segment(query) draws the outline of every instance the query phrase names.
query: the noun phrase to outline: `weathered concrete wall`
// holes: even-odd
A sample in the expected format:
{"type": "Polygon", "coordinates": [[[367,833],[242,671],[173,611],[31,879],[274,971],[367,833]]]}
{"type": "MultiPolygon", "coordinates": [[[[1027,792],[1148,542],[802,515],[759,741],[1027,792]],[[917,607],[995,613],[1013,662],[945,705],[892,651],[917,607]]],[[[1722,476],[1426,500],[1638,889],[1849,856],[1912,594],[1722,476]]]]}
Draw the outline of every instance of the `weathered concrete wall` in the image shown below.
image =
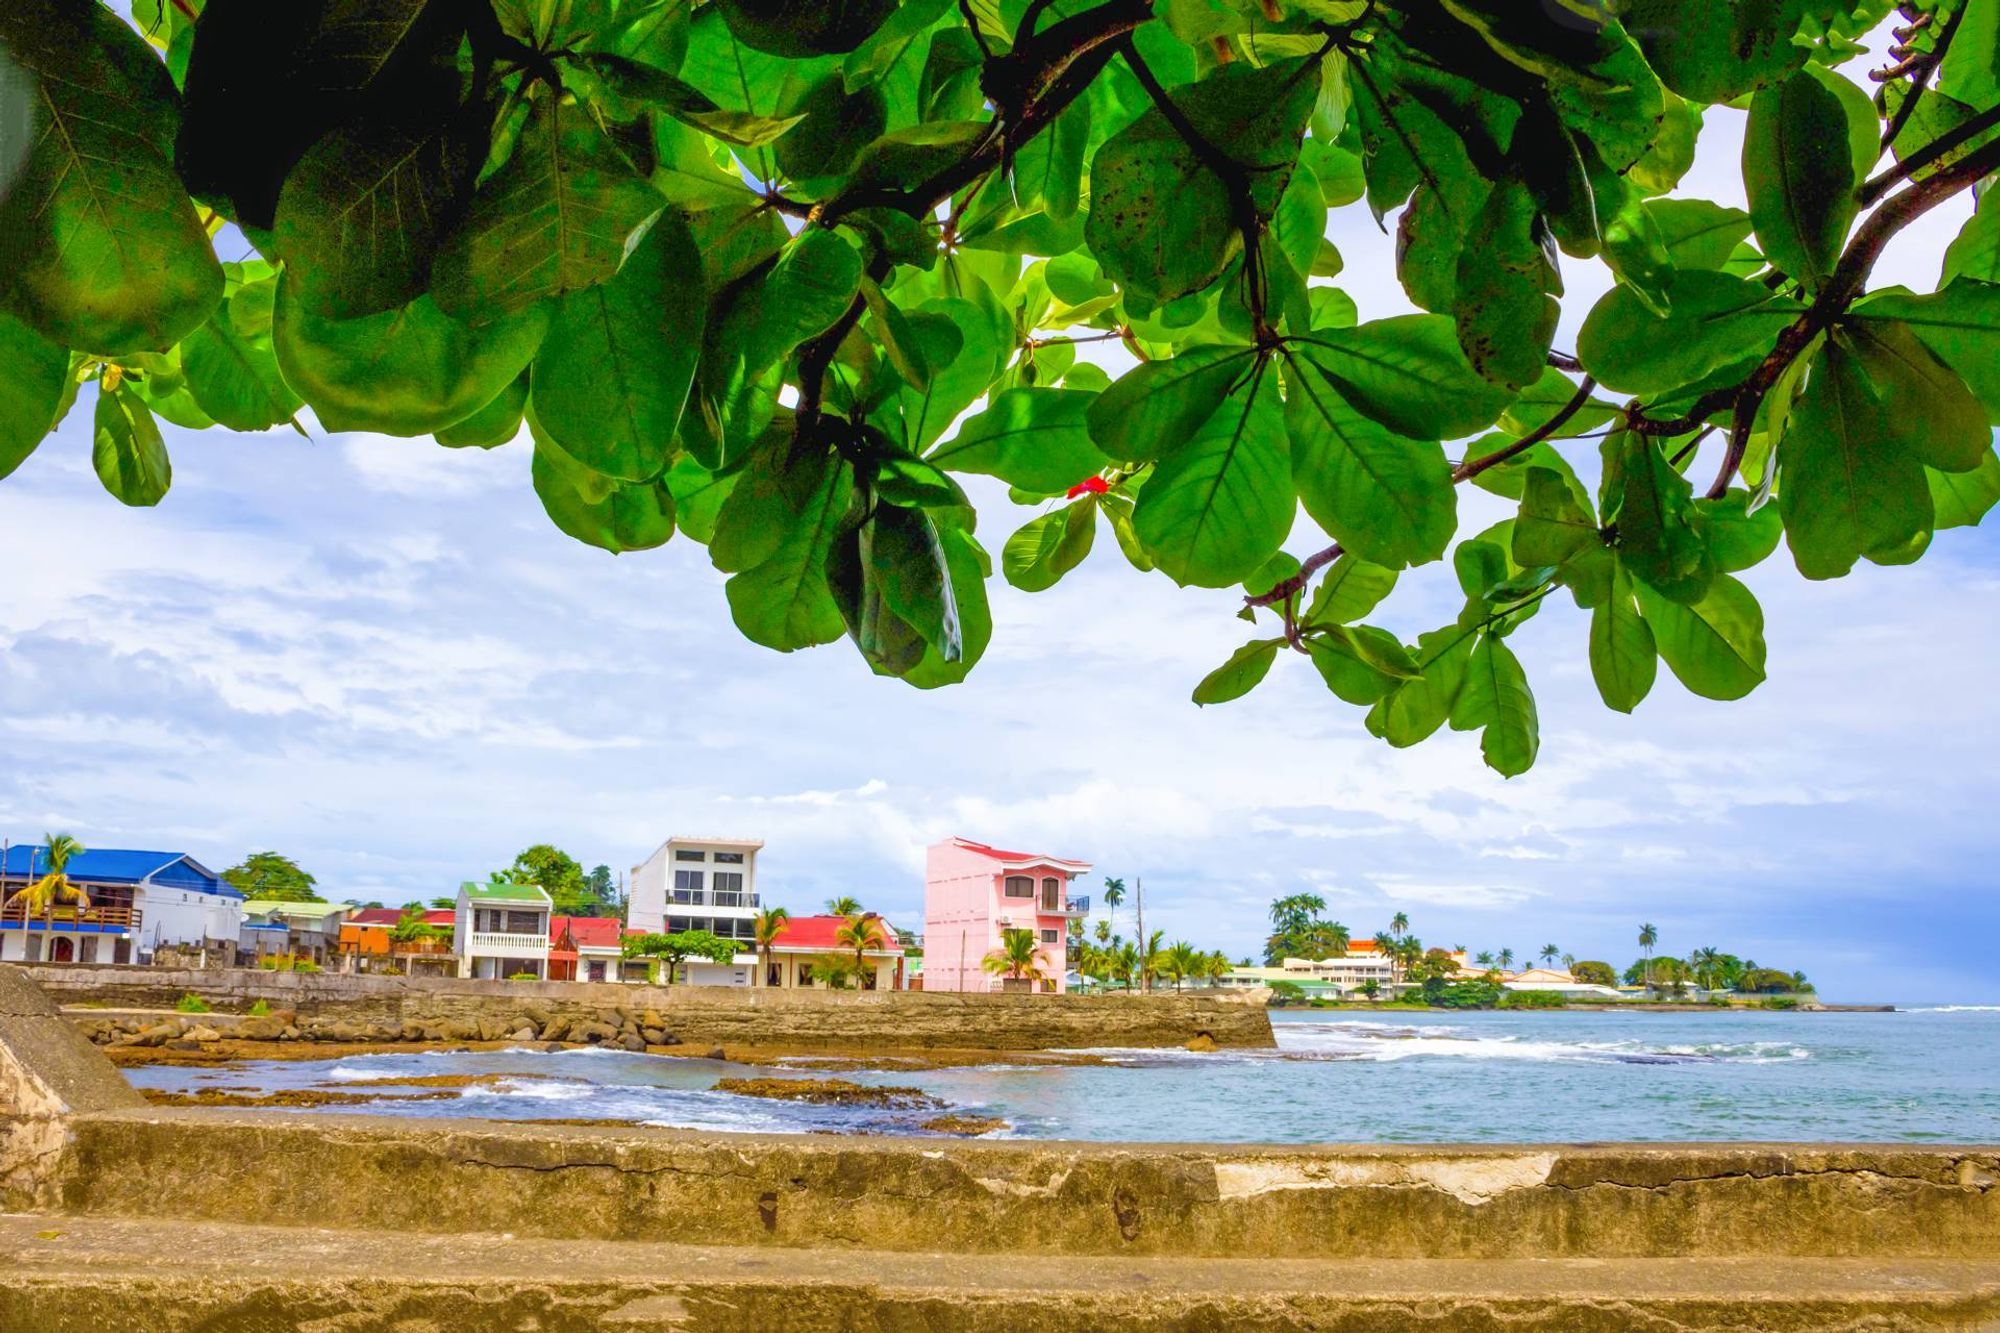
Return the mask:
{"type": "Polygon", "coordinates": [[[0,1206],[31,1206],[44,1201],[48,1173],[64,1148],[65,1119],[75,1113],[143,1106],[145,1101],[59,1012],[55,1004],[17,969],[0,966],[0,1206]]]}
{"type": "Polygon", "coordinates": [[[56,1183],[62,1212],[428,1232],[506,1232],[555,1238],[1009,1254],[1456,1258],[1597,1258],[1726,1255],[2000,1257],[2000,1153],[1990,1150],[1877,1147],[1677,1146],[1470,1148],[1266,1148],[905,1141],[797,1136],[719,1136],[669,1131],[161,1109],[80,1116],[56,1183]]]}
{"type": "Polygon", "coordinates": [[[1260,1003],[1238,996],[1156,994],[1147,996],[968,995],[918,992],[853,992],[638,986],[284,973],[245,969],[199,970],[41,965],[24,968],[43,989],[62,1003],[169,1008],[185,993],[199,994],[219,1009],[243,1009],[262,999],[272,1008],[384,1023],[449,1019],[490,1020],[509,1032],[535,1016],[657,1012],[674,1034],[687,1044],[764,1046],[833,1051],[886,1048],[1036,1050],[1088,1047],[1177,1046],[1205,1033],[1222,1046],[1273,1046],[1269,1017],[1260,1003]]]}

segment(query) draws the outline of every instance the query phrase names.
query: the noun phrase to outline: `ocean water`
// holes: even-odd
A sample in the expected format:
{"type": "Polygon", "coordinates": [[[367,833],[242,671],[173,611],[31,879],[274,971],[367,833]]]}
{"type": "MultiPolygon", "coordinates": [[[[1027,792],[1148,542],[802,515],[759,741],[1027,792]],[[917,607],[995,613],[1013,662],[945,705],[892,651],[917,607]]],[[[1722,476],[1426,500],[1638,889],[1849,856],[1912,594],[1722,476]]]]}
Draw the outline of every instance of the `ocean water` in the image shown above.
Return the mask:
{"type": "MultiPolygon", "coordinates": [[[[1381,1016],[1334,1011],[1276,1011],[1276,1051],[1101,1050],[1105,1065],[825,1071],[591,1050],[384,1054],[320,1061],[261,1061],[219,1068],[141,1067],[126,1071],[141,1086],[189,1090],[206,1087],[355,1089],[367,1080],[431,1074],[499,1074],[507,1077],[439,1099],[329,1109],[424,1116],[611,1119],[714,1131],[919,1133],[930,1112],[797,1104],[714,1092],[718,1077],[797,1074],[921,1088],[960,1112],[1001,1117],[1008,1127],[995,1137],[1196,1142],[1567,1142],[1613,1140],[1754,1140],[1990,1143],[2000,1141],[2000,1006],[1939,1005],[1882,1014],[1692,1013],[1473,1013],[1381,1016]]],[[[423,1089],[383,1087],[385,1098],[423,1089]]]]}

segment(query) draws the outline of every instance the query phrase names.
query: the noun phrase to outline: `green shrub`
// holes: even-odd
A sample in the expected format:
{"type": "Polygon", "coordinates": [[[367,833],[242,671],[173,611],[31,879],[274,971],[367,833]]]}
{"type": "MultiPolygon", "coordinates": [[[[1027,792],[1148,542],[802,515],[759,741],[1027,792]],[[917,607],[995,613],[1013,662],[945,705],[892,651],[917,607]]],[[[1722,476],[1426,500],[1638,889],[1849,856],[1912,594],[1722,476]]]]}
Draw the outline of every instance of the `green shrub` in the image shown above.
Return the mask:
{"type": "Polygon", "coordinates": [[[1792,995],[1771,995],[1761,1001],[1760,1007],[1767,1010],[1796,1010],[1799,1004],[1798,996],[1792,995]]]}
{"type": "Polygon", "coordinates": [[[1500,998],[1498,1007],[1504,1009],[1554,1009],[1566,1007],[1569,998],[1559,991],[1510,991],[1500,998]]]}
{"type": "Polygon", "coordinates": [[[294,960],[291,970],[300,973],[318,973],[322,970],[319,965],[307,959],[300,958],[294,960]]]}
{"type": "Polygon", "coordinates": [[[259,968],[275,972],[283,972],[292,970],[293,960],[287,955],[272,955],[264,957],[259,960],[259,968]]]}
{"type": "Polygon", "coordinates": [[[541,979],[536,973],[528,971],[525,971],[507,975],[506,979],[512,981],[536,981],[541,979]]]}
{"type": "Polygon", "coordinates": [[[206,1013],[211,1012],[212,1005],[203,998],[190,992],[183,995],[176,1004],[176,1011],[184,1013],[206,1013]]]}
{"type": "Polygon", "coordinates": [[[1300,1004],[1306,1000],[1306,993],[1303,987],[1296,983],[1282,980],[1277,980],[1266,983],[1271,993],[1270,1006],[1282,1007],[1300,1004]]]}
{"type": "Polygon", "coordinates": [[[1418,1003],[1446,1009],[1486,1009],[1498,1007],[1508,994],[1500,984],[1481,980],[1470,980],[1446,983],[1441,981],[1434,985],[1427,983],[1419,992],[1414,992],[1407,998],[1418,1003]]]}
{"type": "Polygon", "coordinates": [[[255,1017],[269,1016],[270,1007],[267,1001],[260,999],[252,1004],[247,1011],[248,1016],[255,1017]]]}

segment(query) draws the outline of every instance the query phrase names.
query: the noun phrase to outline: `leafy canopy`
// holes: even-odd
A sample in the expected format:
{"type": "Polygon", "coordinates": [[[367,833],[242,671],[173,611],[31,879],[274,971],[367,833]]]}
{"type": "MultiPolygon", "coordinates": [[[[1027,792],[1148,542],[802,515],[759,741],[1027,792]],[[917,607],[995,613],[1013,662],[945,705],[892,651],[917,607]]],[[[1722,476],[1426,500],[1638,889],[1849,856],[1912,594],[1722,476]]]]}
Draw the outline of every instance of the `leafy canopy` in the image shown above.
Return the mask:
{"type": "Polygon", "coordinates": [[[1202,705],[1234,700],[1298,657],[1392,745],[1473,730],[1491,767],[1522,773],[1540,749],[1535,695],[1507,636],[1560,591],[1588,618],[1588,669],[1610,708],[1637,708],[1665,666],[1693,693],[1734,700],[1764,679],[1763,617],[1740,575],[1784,545],[1808,578],[1919,558],[1936,529],[1978,522],[2000,495],[2000,192],[1990,192],[1945,255],[1936,291],[1868,290],[1873,263],[1899,229],[2000,167],[1999,1],[1779,0],[298,0],[135,0],[130,25],[93,0],[11,0],[0,11],[0,355],[0,477],[16,468],[92,385],[94,468],[125,504],[158,504],[173,478],[161,424],[246,431],[317,421],[481,449],[530,434],[533,488],[562,532],[615,553],[658,546],[678,533],[709,548],[740,631],[781,652],[849,638],[875,670],[926,689],[962,679],[988,647],[993,550],[960,478],[991,477],[1036,513],[999,545],[1001,577],[1039,591],[1094,558],[1206,588],[1239,588],[1257,635],[1194,690],[1202,705]],[[1327,234],[1329,209],[1364,208],[1394,230],[1394,269],[1419,314],[1359,322],[1327,234]],[[1705,119],[1723,104],[1746,111],[1742,210],[1677,193],[1705,119]],[[1405,569],[1444,561],[1465,609],[1413,641],[1369,621],[1405,569]],[[1570,350],[1554,347],[1567,267],[1595,262],[1616,278],[1570,350]],[[1462,533],[1455,488],[1469,482],[1518,505],[1508,521],[1462,533]],[[1863,92],[1860,35],[1899,22],[1891,64],[1863,92]],[[1327,544],[1288,554],[1301,509],[1327,544]],[[1595,447],[1601,484],[1586,486],[1575,464],[1595,447]]]}
{"type": "Polygon", "coordinates": [[[242,862],[221,872],[222,878],[250,899],[310,902],[325,901],[316,888],[317,878],[305,871],[291,858],[273,851],[262,851],[246,856],[242,862]]]}

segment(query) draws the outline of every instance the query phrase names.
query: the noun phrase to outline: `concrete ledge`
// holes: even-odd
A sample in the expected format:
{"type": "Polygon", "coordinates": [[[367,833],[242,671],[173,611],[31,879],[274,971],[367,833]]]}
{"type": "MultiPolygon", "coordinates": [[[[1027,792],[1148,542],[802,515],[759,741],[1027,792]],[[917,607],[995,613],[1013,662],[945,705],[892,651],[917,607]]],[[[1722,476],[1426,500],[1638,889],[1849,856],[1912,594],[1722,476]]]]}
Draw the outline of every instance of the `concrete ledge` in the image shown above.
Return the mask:
{"type": "Polygon", "coordinates": [[[223,1010],[243,1010],[262,999],[274,1010],[336,1015],[359,1022],[485,1021],[510,1032],[524,1013],[597,1017],[611,1011],[655,1011],[684,1043],[829,1051],[908,1049],[1040,1050],[1079,1047],[1174,1047],[1204,1033],[1221,1046],[1270,1047],[1276,1043],[1261,999],[1228,995],[1078,996],[740,989],[686,986],[661,987],[600,983],[518,982],[266,972],[252,969],[194,970],[42,964],[20,969],[59,1003],[167,1010],[190,991],[223,1010]]]}
{"type": "Polygon", "coordinates": [[[1107,1327],[1153,1333],[1239,1328],[1354,1333],[1394,1330],[1729,1333],[1899,1333],[1903,1330],[1991,1330],[2000,1318],[2000,1262],[1771,1260],[1399,1261],[1089,1259],[791,1250],[533,1241],[483,1233],[451,1237],[48,1217],[0,1219],[0,1328],[156,1333],[220,1329],[507,1328],[553,1333],[603,1329],[637,1333],[742,1333],[746,1330],[922,1329],[927,1333],[1018,1333],[1107,1327]]]}
{"type": "Polygon", "coordinates": [[[52,1178],[52,1209],[74,1214],[438,1232],[506,1232],[550,1238],[1029,1255],[1561,1258],[1747,1256],[2000,1257],[2000,1154],[1991,1149],[1694,1145],[1488,1148],[1264,1147],[949,1142],[808,1136],[722,1136],[656,1129],[575,1127],[288,1113],[150,1109],[77,1116],[52,1178]]]}

